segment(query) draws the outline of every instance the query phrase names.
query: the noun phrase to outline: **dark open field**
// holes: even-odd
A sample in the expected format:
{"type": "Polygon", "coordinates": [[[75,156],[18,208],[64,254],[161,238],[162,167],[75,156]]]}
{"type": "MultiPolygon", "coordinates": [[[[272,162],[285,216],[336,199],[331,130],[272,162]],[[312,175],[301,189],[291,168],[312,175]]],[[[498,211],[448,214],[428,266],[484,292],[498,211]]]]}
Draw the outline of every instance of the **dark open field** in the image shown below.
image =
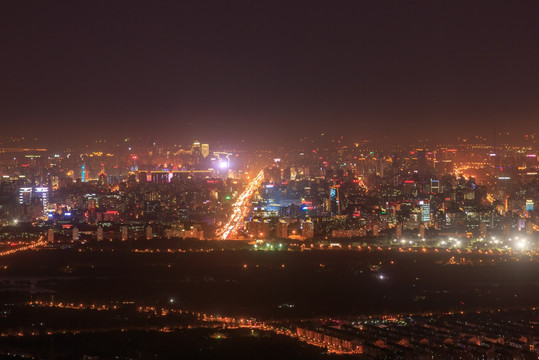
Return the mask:
{"type": "Polygon", "coordinates": [[[32,298],[36,299],[100,304],[115,301],[133,301],[138,304],[161,305],[173,305],[180,308],[216,314],[255,317],[265,319],[409,312],[452,311],[505,308],[536,305],[539,298],[539,263],[525,256],[519,258],[496,255],[457,255],[474,261],[477,265],[445,265],[454,254],[442,253],[438,254],[402,253],[395,251],[264,251],[243,250],[137,253],[127,249],[112,251],[80,249],[46,249],[20,253],[0,259],[0,291],[5,302],[27,301],[32,298]]]}

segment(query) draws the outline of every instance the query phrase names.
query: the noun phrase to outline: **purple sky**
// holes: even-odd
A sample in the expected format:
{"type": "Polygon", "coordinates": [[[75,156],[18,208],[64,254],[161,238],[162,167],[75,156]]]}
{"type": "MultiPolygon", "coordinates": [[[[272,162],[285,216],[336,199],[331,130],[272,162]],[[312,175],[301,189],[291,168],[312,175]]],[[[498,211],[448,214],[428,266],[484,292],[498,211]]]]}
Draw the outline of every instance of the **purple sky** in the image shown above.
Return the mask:
{"type": "Polygon", "coordinates": [[[419,135],[491,134],[493,126],[517,132],[539,131],[539,1],[412,1],[347,1],[124,1],[5,1],[0,4],[0,60],[0,116],[3,134],[50,136],[55,139],[66,137],[84,140],[97,136],[111,134],[148,135],[179,139],[262,136],[269,139],[316,132],[342,133],[362,137],[386,133],[397,138],[419,135]]]}

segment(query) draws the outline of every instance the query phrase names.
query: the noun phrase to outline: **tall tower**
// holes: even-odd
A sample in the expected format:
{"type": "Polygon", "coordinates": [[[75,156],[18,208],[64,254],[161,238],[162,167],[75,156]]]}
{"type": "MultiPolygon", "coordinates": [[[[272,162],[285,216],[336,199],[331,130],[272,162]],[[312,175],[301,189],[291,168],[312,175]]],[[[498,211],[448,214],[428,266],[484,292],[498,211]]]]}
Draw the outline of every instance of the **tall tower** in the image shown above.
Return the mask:
{"type": "Polygon", "coordinates": [[[42,205],[43,216],[44,215],[46,215],[48,209],[49,201],[49,188],[47,187],[37,187],[35,188],[34,189],[34,196],[38,199],[39,199],[42,205]]]}
{"type": "Polygon", "coordinates": [[[84,163],[81,167],[81,180],[82,182],[86,182],[86,167],[84,163]]]}
{"type": "Polygon", "coordinates": [[[201,153],[204,158],[207,158],[205,157],[209,156],[210,152],[209,144],[201,144],[201,153]]]}
{"type": "Polygon", "coordinates": [[[340,215],[341,213],[341,206],[339,189],[340,185],[332,185],[330,191],[330,203],[331,208],[330,210],[332,215],[340,215]]]}

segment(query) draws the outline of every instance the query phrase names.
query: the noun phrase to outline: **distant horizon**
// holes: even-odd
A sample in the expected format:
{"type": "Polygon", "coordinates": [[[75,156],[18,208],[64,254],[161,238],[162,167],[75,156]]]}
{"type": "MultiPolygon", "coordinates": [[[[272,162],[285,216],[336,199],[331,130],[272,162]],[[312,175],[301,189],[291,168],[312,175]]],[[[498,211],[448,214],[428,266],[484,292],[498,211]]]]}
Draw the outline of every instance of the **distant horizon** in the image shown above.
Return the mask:
{"type": "MultiPolygon", "coordinates": [[[[247,136],[224,136],[208,135],[201,131],[188,134],[181,132],[176,136],[170,134],[159,136],[147,135],[143,136],[131,134],[127,131],[123,134],[101,136],[86,134],[80,137],[73,135],[67,137],[51,134],[29,136],[4,134],[0,136],[0,147],[17,145],[17,140],[10,142],[10,138],[18,139],[23,138],[19,144],[44,146],[58,150],[71,147],[105,147],[123,143],[127,139],[137,146],[149,146],[154,142],[161,146],[173,146],[177,145],[188,146],[195,141],[203,143],[217,144],[241,148],[246,147],[251,148],[255,146],[271,147],[290,146],[295,144],[300,145],[302,139],[310,139],[315,142],[319,141],[342,138],[343,143],[350,145],[367,141],[373,145],[380,145],[411,146],[423,144],[433,146],[451,145],[464,142],[463,138],[469,143],[480,143],[499,146],[506,144],[523,146],[537,144],[537,133],[521,131],[514,132],[497,129],[496,141],[493,140],[493,129],[489,132],[465,134],[458,136],[439,134],[432,136],[407,136],[381,132],[368,134],[359,132],[348,132],[341,134],[322,131],[311,134],[263,134],[247,136]],[[536,141],[526,141],[526,135],[534,136],[536,141]]],[[[319,144],[324,146],[325,141],[319,144]]]]}
{"type": "Polygon", "coordinates": [[[98,136],[151,136],[169,141],[202,137],[239,141],[243,138],[277,142],[323,132],[334,135],[353,134],[359,138],[389,135],[399,143],[414,137],[431,137],[437,141],[464,136],[488,136],[494,128],[504,131],[539,132],[539,49],[537,45],[539,1],[508,2],[499,0],[436,2],[425,0],[415,2],[387,1],[342,1],[337,4],[322,2],[279,2],[222,3],[175,2],[150,6],[145,3],[116,1],[112,3],[42,2],[23,4],[10,2],[0,5],[0,19],[5,28],[0,36],[3,46],[2,86],[0,90],[0,118],[3,134],[41,136],[55,142],[87,142],[98,136]]]}

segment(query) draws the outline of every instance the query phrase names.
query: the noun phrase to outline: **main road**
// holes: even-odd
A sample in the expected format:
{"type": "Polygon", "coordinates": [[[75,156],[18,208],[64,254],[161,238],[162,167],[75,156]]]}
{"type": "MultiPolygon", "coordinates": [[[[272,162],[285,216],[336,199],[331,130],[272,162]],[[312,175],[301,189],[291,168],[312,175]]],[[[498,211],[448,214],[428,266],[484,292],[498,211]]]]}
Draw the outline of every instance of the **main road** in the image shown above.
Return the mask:
{"type": "Polygon", "coordinates": [[[247,185],[245,189],[238,197],[233,206],[233,211],[227,223],[221,228],[217,230],[216,235],[221,240],[227,240],[237,235],[239,228],[243,225],[243,220],[248,214],[251,208],[251,198],[262,182],[264,178],[264,172],[262,169],[247,185]]]}

